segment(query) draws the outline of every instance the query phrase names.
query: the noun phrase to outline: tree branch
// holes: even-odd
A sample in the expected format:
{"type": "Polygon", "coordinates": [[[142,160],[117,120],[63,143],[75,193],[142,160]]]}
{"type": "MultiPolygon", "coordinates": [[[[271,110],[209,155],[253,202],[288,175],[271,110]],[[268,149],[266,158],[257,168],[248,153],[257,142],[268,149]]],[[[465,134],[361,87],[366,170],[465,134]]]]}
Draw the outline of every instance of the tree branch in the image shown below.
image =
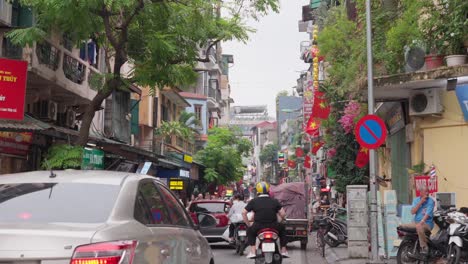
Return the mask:
{"type": "Polygon", "coordinates": [[[110,43],[114,48],[115,49],[117,49],[119,43],[113,34],[112,29],[112,27],[110,23],[110,16],[105,6],[103,6],[100,15],[103,19],[106,35],[110,43]]]}
{"type": "Polygon", "coordinates": [[[209,51],[220,42],[221,42],[221,39],[217,39],[219,40],[216,40],[210,44],[206,50],[206,53],[205,58],[197,58],[196,60],[199,62],[208,62],[210,61],[209,56],[209,51]]]}

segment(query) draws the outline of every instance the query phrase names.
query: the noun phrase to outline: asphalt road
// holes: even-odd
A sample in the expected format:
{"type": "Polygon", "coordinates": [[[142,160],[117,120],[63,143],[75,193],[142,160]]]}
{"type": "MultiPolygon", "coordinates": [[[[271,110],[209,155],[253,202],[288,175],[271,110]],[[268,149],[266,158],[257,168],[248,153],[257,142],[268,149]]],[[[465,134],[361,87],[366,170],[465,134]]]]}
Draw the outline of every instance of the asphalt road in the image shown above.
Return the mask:
{"type": "MultiPolygon", "coordinates": [[[[315,241],[309,241],[308,247],[305,251],[300,249],[300,243],[296,242],[288,244],[288,249],[290,258],[284,259],[283,264],[306,264],[310,263],[319,264],[326,264],[325,259],[320,256],[317,250],[315,241]]],[[[215,264],[253,264],[254,260],[246,259],[245,255],[241,256],[235,254],[235,250],[226,243],[214,243],[216,244],[211,244],[215,258],[215,264]]],[[[247,248],[245,252],[246,254],[248,249],[247,248]]]]}

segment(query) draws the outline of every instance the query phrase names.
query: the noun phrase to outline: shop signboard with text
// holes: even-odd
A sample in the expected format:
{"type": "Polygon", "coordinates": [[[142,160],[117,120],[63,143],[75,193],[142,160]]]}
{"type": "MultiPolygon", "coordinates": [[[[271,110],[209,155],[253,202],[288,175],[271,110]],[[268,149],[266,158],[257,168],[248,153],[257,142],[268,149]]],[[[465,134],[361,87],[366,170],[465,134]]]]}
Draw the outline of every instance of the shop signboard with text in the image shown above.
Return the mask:
{"type": "Polygon", "coordinates": [[[0,58],[0,119],[23,120],[24,116],[24,109],[26,89],[27,69],[27,61],[22,61],[0,58]]]}
{"type": "Polygon", "coordinates": [[[420,195],[420,191],[419,191],[422,186],[426,186],[429,192],[429,194],[432,194],[438,192],[438,182],[437,177],[433,177],[426,175],[417,175],[419,176],[414,176],[416,192],[416,196],[419,197],[420,195]]]}
{"type": "Polygon", "coordinates": [[[0,132],[0,153],[13,155],[24,156],[28,155],[29,148],[32,142],[33,136],[31,132],[25,132],[21,133],[13,132],[7,132],[3,131],[5,132],[0,132]]]}
{"type": "Polygon", "coordinates": [[[170,190],[174,190],[181,191],[185,189],[184,180],[178,179],[170,179],[169,182],[169,186],[170,190]]]}
{"type": "Polygon", "coordinates": [[[83,170],[100,170],[104,169],[104,151],[98,149],[84,148],[83,154],[82,165],[83,166],[81,166],[83,170]]]}

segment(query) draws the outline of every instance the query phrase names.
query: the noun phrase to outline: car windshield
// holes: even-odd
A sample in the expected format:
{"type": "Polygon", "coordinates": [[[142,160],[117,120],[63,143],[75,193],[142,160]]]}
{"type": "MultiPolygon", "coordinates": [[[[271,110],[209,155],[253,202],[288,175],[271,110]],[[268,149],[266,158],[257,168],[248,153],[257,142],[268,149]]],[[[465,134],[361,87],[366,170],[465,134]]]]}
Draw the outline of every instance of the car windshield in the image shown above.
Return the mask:
{"type": "Polygon", "coordinates": [[[0,184],[0,223],[102,223],[107,220],[120,190],[120,186],[100,184],[78,183],[22,183],[20,184],[0,184]]]}
{"type": "Polygon", "coordinates": [[[191,212],[199,212],[204,213],[202,212],[219,213],[224,213],[225,211],[225,203],[196,203],[191,206],[191,212]]]}

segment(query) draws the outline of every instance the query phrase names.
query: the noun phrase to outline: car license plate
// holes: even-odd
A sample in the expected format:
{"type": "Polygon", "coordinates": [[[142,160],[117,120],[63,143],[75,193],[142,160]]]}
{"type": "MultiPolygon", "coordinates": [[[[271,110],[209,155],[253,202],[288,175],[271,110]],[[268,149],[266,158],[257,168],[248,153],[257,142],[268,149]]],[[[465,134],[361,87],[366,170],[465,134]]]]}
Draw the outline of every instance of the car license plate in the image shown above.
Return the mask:
{"type": "Polygon", "coordinates": [[[263,243],[262,246],[262,251],[265,252],[275,252],[275,244],[273,243],[263,243]]]}
{"type": "Polygon", "coordinates": [[[238,236],[246,236],[246,231],[244,230],[240,230],[242,231],[238,231],[238,236]]]}

